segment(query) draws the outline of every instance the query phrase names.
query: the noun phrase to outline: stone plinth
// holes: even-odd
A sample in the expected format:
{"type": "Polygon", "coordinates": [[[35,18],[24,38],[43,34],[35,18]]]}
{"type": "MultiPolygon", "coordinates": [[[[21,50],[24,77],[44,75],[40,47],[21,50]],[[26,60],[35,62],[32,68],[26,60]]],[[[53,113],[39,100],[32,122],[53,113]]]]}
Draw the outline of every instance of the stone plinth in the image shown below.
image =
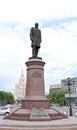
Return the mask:
{"type": "Polygon", "coordinates": [[[49,105],[48,104],[48,100],[45,96],[45,92],[44,81],[44,68],[45,62],[43,62],[41,58],[30,58],[29,61],[28,61],[25,63],[27,67],[27,72],[26,87],[26,95],[24,99],[22,101],[22,107],[28,109],[34,108],[37,107],[42,107],[47,109],[49,105]]]}
{"type": "Polygon", "coordinates": [[[18,120],[33,121],[44,121],[55,120],[65,118],[67,118],[67,116],[62,113],[61,113],[54,109],[53,108],[49,109],[49,105],[48,100],[45,96],[45,92],[44,77],[44,68],[45,62],[43,62],[41,58],[30,58],[29,61],[26,62],[27,70],[26,87],[26,93],[25,97],[22,101],[22,103],[21,101],[22,105],[21,108],[18,109],[14,111],[8,115],[3,118],[6,119],[18,120]]]}

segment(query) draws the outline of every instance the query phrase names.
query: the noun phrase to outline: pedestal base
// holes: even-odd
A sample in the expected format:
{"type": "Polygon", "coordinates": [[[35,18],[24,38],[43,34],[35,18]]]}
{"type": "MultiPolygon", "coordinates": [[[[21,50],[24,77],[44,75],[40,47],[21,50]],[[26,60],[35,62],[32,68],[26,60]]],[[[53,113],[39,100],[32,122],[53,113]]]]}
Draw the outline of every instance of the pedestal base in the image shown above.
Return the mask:
{"type": "Polygon", "coordinates": [[[22,105],[22,108],[28,109],[37,108],[43,108],[48,109],[49,107],[48,99],[45,97],[27,97],[21,101],[22,105]]]}
{"type": "Polygon", "coordinates": [[[60,112],[52,108],[50,109],[39,108],[26,109],[20,108],[15,111],[4,117],[4,119],[18,120],[27,121],[44,121],[55,120],[59,119],[68,118],[67,116],[60,112]],[[41,114],[41,112],[40,111],[44,111],[42,113],[43,113],[45,114],[41,114]],[[40,110],[38,111],[37,109],[38,109],[40,110]]]}

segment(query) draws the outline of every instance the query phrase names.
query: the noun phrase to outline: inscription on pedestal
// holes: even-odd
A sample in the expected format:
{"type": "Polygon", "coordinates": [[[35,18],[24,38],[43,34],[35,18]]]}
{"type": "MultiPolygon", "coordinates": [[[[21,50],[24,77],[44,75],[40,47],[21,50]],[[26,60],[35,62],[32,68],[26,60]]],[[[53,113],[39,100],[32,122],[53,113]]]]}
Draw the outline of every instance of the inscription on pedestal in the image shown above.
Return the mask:
{"type": "Polygon", "coordinates": [[[36,72],[32,73],[32,77],[41,77],[41,73],[37,72],[39,71],[34,71],[36,72]]]}

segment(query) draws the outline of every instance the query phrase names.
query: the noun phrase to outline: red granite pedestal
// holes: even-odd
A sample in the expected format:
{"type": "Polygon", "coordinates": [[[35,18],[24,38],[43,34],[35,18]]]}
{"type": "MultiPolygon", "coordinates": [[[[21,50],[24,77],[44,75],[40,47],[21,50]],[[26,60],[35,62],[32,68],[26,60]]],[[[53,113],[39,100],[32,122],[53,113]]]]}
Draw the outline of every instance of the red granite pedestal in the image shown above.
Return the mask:
{"type": "Polygon", "coordinates": [[[26,93],[24,99],[20,102],[22,103],[22,107],[13,112],[4,118],[7,119],[12,119],[21,120],[38,121],[42,121],[53,120],[58,119],[67,118],[67,116],[61,113],[54,109],[53,108],[49,109],[49,105],[47,97],[45,96],[45,92],[44,75],[44,68],[45,62],[41,60],[43,59],[39,57],[35,58],[29,58],[29,60],[25,63],[27,67],[27,71],[26,86],[26,93]]]}
{"type": "Polygon", "coordinates": [[[26,88],[26,95],[24,99],[22,101],[22,107],[28,109],[40,107],[43,108],[48,109],[49,105],[48,100],[45,95],[45,90],[44,85],[45,87],[44,82],[44,68],[45,62],[43,62],[41,58],[31,58],[27,63],[26,61],[27,71],[26,88]]]}

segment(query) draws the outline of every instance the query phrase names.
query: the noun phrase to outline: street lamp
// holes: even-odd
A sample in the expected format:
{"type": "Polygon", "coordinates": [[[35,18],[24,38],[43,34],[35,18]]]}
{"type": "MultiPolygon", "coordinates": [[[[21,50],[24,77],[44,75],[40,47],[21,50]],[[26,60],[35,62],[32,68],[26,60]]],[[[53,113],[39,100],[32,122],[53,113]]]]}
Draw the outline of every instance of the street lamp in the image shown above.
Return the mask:
{"type": "Polygon", "coordinates": [[[70,103],[69,101],[70,105],[70,109],[69,107],[70,115],[71,116],[72,116],[72,112],[71,99],[71,93],[70,86],[74,84],[74,80],[73,82],[70,78],[67,78],[67,81],[63,81],[65,85],[69,86],[68,87],[69,95],[69,99],[70,103]]]}

